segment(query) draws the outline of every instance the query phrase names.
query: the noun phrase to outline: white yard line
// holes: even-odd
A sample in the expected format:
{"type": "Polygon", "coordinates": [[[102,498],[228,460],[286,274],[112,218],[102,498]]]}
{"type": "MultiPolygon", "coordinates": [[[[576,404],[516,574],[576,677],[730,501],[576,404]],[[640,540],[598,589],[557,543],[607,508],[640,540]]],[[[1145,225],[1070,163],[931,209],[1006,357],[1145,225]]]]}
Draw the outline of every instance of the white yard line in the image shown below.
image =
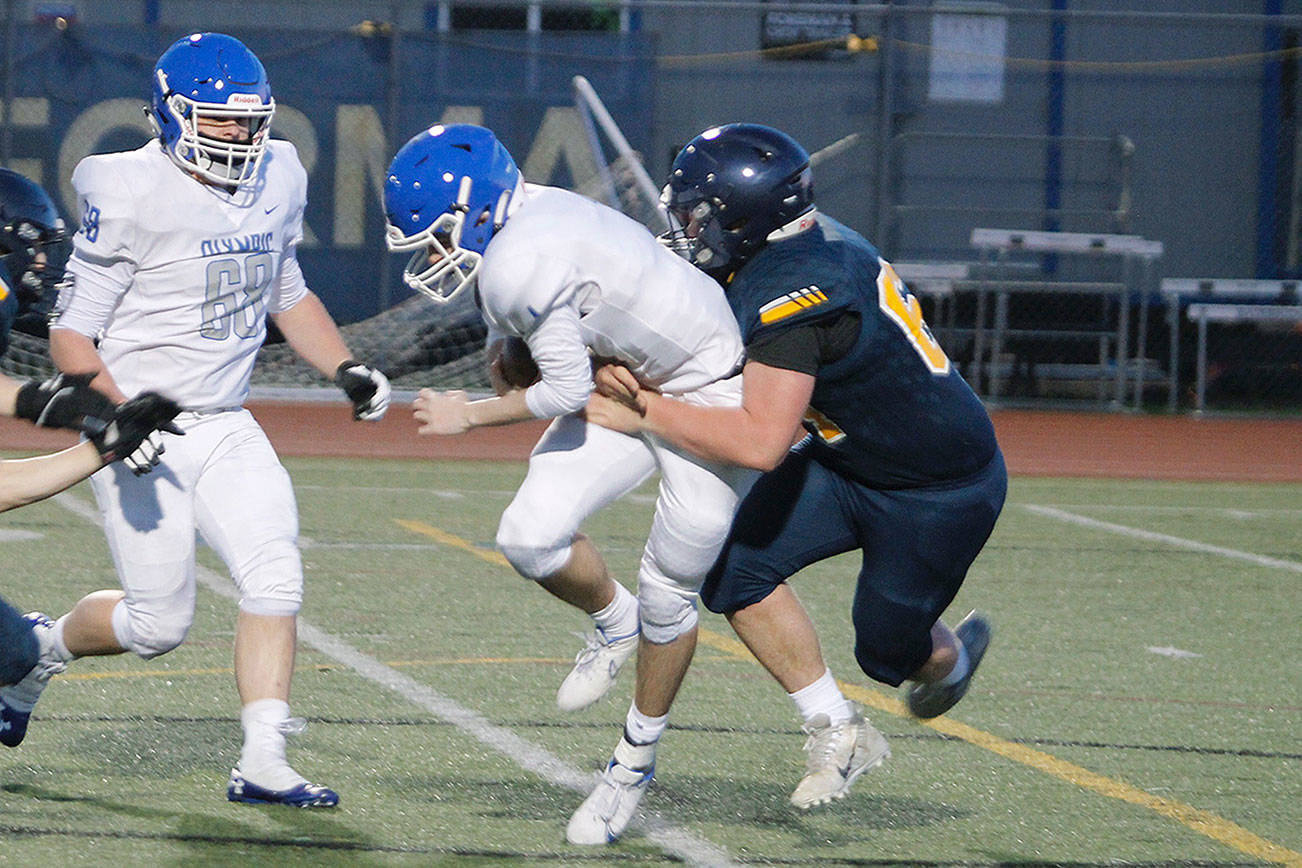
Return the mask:
{"type": "Polygon", "coordinates": [[[294,487],[296,491],[351,491],[389,493],[406,493],[419,494],[442,499],[461,499],[472,493],[477,496],[481,495],[511,497],[515,494],[515,490],[474,490],[440,489],[415,486],[391,486],[328,484],[307,484],[295,483],[294,487]]]}
{"type": "Polygon", "coordinates": [[[1068,510],[1098,510],[1112,512],[1129,512],[1163,514],[1175,514],[1192,513],[1227,516],[1237,518],[1249,518],[1302,516],[1302,508],[1239,508],[1191,505],[1185,506],[1128,504],[1083,503],[1060,503],[1056,504],[1042,504],[1038,506],[1068,510]]]}
{"type": "Polygon", "coordinates": [[[415,551],[425,551],[436,550],[440,547],[435,543],[424,544],[420,543],[353,542],[323,543],[312,540],[301,538],[299,542],[300,549],[304,550],[313,549],[368,550],[415,551]]]}
{"type": "MultiPolygon", "coordinates": [[[[366,679],[395,693],[430,712],[550,783],[586,795],[595,781],[593,773],[581,771],[509,729],[496,725],[481,715],[353,647],[341,639],[312,625],[300,617],[298,621],[299,640],[354,671],[366,679]]],[[[647,811],[642,811],[632,825],[643,830],[647,840],[691,866],[734,866],[725,849],[647,811]]],[[[238,601],[239,594],[229,579],[201,565],[196,566],[198,582],[217,595],[238,601]]],[[[101,523],[98,509],[74,495],[65,493],[55,496],[54,502],[98,527],[101,523]]]]}
{"type": "Polygon", "coordinates": [[[1035,514],[1086,527],[1180,548],[1247,562],[1260,566],[1302,573],[1302,562],[1287,560],[1215,545],[1124,525],[1106,522],[1053,507],[1031,504],[1022,504],[1023,508],[1035,514]]]}

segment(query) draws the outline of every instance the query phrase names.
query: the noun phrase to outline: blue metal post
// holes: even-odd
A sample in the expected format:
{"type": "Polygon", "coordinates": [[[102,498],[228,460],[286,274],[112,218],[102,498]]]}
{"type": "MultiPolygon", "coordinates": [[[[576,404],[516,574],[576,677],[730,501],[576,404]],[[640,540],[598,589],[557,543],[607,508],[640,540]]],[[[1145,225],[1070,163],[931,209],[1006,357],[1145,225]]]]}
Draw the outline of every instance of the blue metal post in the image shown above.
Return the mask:
{"type": "MultiPolygon", "coordinates": [[[[1062,157],[1061,138],[1064,132],[1065,98],[1065,77],[1063,62],[1065,58],[1066,20],[1063,14],[1054,14],[1051,19],[1050,63],[1047,84],[1046,129],[1046,153],[1044,199],[1045,216],[1043,223],[1045,231],[1060,231],[1062,227],[1058,214],[1062,203],[1062,157]]],[[[1056,274],[1058,261],[1055,255],[1048,255],[1043,262],[1047,274],[1056,274]]],[[[1067,0],[1053,0],[1051,9],[1056,13],[1066,12],[1067,0]]]]}
{"type": "MultiPolygon", "coordinates": [[[[1260,102],[1259,177],[1256,272],[1256,278],[1274,278],[1279,266],[1276,244],[1277,239],[1279,155],[1281,123],[1282,66],[1278,53],[1282,47],[1282,31],[1277,25],[1268,25],[1263,30],[1263,51],[1269,56],[1263,65],[1260,102]]],[[[1278,17],[1282,10],[1282,0],[1264,0],[1263,14],[1278,17]]]]}

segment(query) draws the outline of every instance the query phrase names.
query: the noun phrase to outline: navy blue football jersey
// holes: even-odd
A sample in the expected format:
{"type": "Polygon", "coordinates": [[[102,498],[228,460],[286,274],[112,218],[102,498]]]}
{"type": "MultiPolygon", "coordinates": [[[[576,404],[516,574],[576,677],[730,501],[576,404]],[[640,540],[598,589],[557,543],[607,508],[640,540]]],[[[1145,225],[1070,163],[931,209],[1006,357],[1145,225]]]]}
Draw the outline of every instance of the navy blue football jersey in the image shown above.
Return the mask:
{"type": "Polygon", "coordinates": [[[986,466],[998,451],[992,424],[983,405],[943,352],[923,320],[918,303],[871,242],[821,213],[814,227],[795,236],[768,244],[729,281],[726,292],[747,345],[782,330],[857,314],[860,333],[850,350],[834,362],[820,366],[805,423],[813,438],[813,456],[828,467],[868,486],[900,489],[961,480],[986,466]]]}

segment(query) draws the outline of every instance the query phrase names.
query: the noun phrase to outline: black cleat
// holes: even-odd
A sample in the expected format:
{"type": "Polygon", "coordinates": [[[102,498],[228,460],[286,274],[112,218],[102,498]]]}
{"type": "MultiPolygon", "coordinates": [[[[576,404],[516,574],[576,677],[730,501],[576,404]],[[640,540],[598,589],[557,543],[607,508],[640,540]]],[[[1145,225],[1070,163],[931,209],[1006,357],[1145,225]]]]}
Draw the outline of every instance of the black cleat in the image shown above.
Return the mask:
{"type": "Polygon", "coordinates": [[[966,650],[969,662],[968,673],[955,684],[943,685],[933,683],[911,682],[906,695],[906,702],[911,715],[921,719],[934,718],[948,711],[964,696],[990,642],[992,629],[987,618],[974,610],[964,617],[955,628],[955,634],[966,650]]]}

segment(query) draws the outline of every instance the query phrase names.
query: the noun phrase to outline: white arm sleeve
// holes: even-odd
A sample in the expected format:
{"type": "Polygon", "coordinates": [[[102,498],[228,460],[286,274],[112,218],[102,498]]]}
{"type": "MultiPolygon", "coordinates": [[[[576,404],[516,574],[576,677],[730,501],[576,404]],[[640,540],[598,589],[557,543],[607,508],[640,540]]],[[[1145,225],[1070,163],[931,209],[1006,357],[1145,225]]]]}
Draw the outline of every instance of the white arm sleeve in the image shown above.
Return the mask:
{"type": "Polygon", "coordinates": [[[50,327],[70,329],[93,339],[100,334],[124,294],[134,281],[137,265],[133,251],[138,233],[135,217],[136,210],[130,183],[110,156],[92,156],[80,161],[71,178],[78,197],[78,213],[94,216],[83,221],[72,241],[72,252],[67,263],[67,278],[61,287],[55,310],[58,319],[50,327]]]}
{"type": "Polygon", "coordinates": [[[541,380],[527,390],[525,396],[527,407],[537,418],[550,418],[578,411],[585,407],[594,386],[590,359],[580,330],[578,313],[572,305],[564,304],[552,308],[525,340],[539,369],[541,380]]]}
{"type": "Polygon", "coordinates": [[[60,290],[55,309],[57,317],[49,327],[69,329],[93,339],[98,336],[132,281],[134,273],[134,263],[121,261],[110,264],[98,264],[75,255],[69,259],[67,269],[70,280],[66,281],[60,290]]]}

